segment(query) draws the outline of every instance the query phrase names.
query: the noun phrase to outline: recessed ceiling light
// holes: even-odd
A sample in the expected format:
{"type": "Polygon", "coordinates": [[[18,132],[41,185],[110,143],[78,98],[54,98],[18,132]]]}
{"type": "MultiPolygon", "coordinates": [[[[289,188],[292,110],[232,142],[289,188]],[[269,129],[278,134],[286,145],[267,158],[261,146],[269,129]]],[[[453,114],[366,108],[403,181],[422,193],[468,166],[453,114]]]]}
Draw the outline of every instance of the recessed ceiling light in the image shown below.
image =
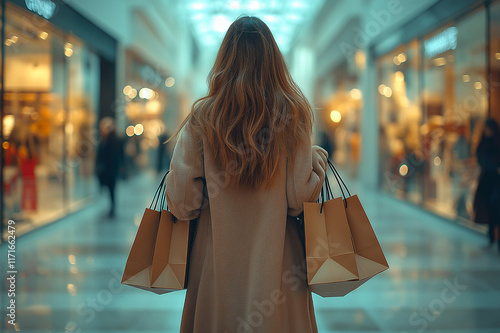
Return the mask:
{"type": "Polygon", "coordinates": [[[229,25],[242,14],[259,17],[268,25],[274,36],[282,52],[287,53],[295,33],[306,21],[306,19],[313,17],[317,12],[325,0],[296,0],[283,2],[274,0],[250,0],[244,1],[234,0],[218,1],[196,0],[187,0],[180,3],[181,9],[190,20],[190,23],[193,27],[194,36],[200,46],[219,45],[229,25]]]}

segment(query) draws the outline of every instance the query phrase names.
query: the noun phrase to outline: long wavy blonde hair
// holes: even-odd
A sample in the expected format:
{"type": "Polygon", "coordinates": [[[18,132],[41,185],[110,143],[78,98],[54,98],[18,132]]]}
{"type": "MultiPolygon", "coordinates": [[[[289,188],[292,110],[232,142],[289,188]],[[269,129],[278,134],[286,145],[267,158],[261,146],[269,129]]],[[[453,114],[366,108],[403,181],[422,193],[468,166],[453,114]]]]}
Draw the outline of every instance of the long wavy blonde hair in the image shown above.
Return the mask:
{"type": "Polygon", "coordinates": [[[280,160],[285,153],[292,163],[296,149],[301,142],[307,142],[311,137],[313,117],[311,106],[291,77],[284,59],[268,26],[261,20],[255,17],[243,16],[231,24],[224,38],[208,78],[209,89],[208,94],[195,102],[190,113],[173,137],[177,135],[181,128],[189,121],[189,126],[200,133],[215,155],[215,160],[222,169],[230,168],[238,172],[228,173],[229,183],[249,188],[264,187],[271,185],[278,170],[280,160]]]}

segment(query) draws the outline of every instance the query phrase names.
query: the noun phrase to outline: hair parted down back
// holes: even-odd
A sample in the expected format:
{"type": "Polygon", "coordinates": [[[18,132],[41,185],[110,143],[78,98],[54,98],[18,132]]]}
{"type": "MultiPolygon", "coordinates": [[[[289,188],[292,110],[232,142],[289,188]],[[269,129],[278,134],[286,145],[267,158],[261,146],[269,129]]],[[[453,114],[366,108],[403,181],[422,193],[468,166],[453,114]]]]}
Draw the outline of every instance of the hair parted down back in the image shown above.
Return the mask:
{"type": "Polygon", "coordinates": [[[236,166],[237,172],[229,174],[229,183],[248,188],[267,187],[271,184],[278,170],[279,162],[285,153],[289,159],[289,163],[292,163],[298,145],[309,140],[312,130],[312,111],[310,105],[290,75],[285,61],[268,26],[261,20],[255,17],[243,16],[231,24],[223,40],[212,69],[208,77],[209,89],[208,94],[194,103],[191,112],[175,135],[188,122],[192,129],[198,131],[215,155],[215,159],[221,168],[236,166]]]}

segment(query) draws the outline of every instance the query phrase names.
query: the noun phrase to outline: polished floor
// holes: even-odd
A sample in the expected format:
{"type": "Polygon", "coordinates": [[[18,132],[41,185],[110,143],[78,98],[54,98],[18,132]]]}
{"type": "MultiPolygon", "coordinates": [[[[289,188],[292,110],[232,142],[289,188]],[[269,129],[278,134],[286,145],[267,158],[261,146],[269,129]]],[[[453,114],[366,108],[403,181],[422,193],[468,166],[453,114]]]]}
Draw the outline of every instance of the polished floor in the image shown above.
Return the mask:
{"type": "MultiPolygon", "coordinates": [[[[314,296],[319,332],[384,332],[403,333],[407,332],[500,333],[500,256],[495,248],[487,248],[485,237],[379,194],[362,191],[360,198],[379,238],[391,268],[343,298],[323,298],[314,296]]],[[[151,175],[144,175],[119,185],[118,203],[119,209],[115,219],[105,218],[107,199],[103,194],[95,205],[48,226],[18,238],[16,251],[19,274],[17,285],[17,330],[24,332],[147,332],[178,332],[185,292],[177,292],[160,296],[130,287],[120,285],[121,274],[142,213],[151,196],[157,178],[151,175]]],[[[7,300],[5,287],[2,283],[2,332],[15,331],[6,321],[4,313],[7,300]]],[[[1,246],[2,256],[6,253],[6,246],[1,246]]]]}

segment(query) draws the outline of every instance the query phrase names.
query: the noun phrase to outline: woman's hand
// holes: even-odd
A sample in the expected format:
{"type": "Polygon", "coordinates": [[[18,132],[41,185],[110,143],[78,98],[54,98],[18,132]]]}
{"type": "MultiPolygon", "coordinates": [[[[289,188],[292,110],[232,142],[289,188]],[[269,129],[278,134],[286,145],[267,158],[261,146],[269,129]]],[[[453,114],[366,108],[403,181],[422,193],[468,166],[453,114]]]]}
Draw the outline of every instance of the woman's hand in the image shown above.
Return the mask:
{"type": "Polygon", "coordinates": [[[328,152],[320,146],[314,145],[312,146],[313,168],[314,169],[321,167],[326,173],[328,166],[327,160],[328,158],[328,152]]]}

